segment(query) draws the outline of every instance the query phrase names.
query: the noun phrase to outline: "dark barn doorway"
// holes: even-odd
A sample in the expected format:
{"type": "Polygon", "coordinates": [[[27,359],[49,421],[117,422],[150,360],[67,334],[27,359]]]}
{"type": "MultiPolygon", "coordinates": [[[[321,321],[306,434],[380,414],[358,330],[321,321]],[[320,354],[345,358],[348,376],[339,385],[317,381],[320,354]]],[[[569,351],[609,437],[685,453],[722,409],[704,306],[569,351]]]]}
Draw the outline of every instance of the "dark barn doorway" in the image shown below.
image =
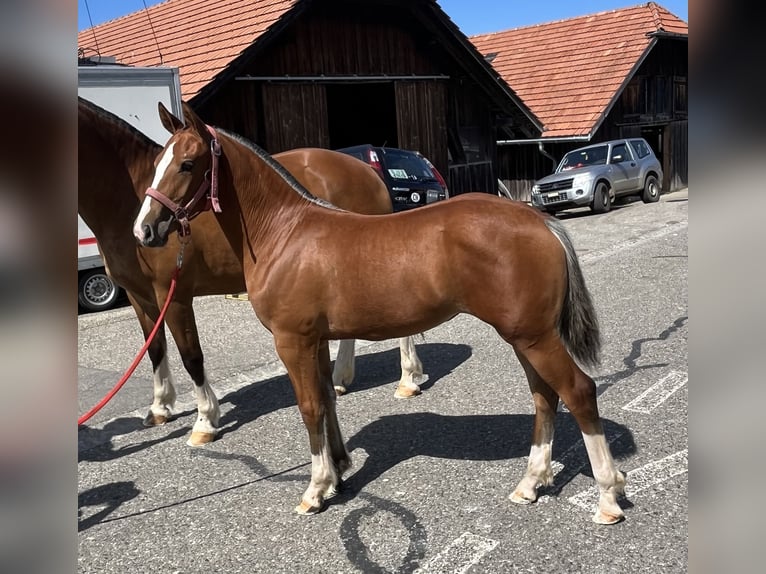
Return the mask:
{"type": "Polygon", "coordinates": [[[367,144],[378,146],[398,147],[395,95],[393,82],[377,83],[328,84],[326,88],[330,144],[331,149],[367,144]]]}

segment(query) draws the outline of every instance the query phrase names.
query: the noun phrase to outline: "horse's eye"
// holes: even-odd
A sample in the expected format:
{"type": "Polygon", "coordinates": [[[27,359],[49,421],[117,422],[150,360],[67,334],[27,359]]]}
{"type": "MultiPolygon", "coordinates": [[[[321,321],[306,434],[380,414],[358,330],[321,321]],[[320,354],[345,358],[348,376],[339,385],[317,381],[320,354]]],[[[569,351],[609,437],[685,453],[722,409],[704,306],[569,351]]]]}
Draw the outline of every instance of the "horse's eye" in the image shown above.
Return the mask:
{"type": "Polygon", "coordinates": [[[180,167],[180,171],[183,172],[188,172],[192,171],[193,165],[194,165],[192,161],[188,160],[184,161],[183,161],[180,167]]]}

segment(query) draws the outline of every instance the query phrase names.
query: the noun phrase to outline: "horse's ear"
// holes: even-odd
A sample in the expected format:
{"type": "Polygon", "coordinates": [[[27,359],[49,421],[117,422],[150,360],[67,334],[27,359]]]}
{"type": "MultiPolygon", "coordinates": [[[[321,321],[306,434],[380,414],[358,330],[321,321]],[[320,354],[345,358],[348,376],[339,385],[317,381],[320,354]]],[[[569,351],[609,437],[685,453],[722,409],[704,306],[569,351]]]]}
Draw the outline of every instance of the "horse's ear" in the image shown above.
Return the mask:
{"type": "Polygon", "coordinates": [[[163,126],[169,133],[173,134],[184,127],[183,123],[168,110],[161,101],[158,104],[158,109],[161,122],[163,126]]]}
{"type": "Polygon", "coordinates": [[[193,126],[199,134],[205,136],[208,134],[207,129],[205,124],[192,108],[186,101],[182,101],[182,108],[184,120],[186,126],[193,126]]]}

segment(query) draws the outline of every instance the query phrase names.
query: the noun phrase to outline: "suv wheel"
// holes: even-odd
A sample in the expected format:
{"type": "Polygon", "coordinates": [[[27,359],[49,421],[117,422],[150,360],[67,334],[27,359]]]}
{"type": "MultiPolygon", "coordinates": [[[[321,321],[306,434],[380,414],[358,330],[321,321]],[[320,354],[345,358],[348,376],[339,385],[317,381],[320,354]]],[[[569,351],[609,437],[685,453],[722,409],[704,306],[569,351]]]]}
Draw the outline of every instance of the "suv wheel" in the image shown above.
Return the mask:
{"type": "Polygon", "coordinates": [[[594,213],[605,213],[609,211],[611,207],[611,204],[608,187],[605,183],[598,183],[595,191],[593,201],[591,208],[594,213]]]}
{"type": "Polygon", "coordinates": [[[657,179],[652,174],[646,178],[644,189],[641,197],[643,202],[647,203],[656,202],[658,201],[660,194],[660,187],[657,179]]]}
{"type": "Polygon", "coordinates": [[[109,309],[113,307],[117,300],[119,295],[119,289],[107,274],[104,269],[98,268],[83,273],[78,282],[78,303],[84,308],[91,311],[99,311],[109,309]]]}

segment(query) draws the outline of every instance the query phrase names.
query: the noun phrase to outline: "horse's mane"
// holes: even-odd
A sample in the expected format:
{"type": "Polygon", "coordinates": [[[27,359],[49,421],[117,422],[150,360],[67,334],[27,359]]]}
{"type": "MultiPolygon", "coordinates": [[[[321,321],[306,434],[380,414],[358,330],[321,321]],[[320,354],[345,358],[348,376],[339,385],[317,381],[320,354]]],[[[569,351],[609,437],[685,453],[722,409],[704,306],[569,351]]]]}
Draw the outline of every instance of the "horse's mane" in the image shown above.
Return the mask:
{"type": "Polygon", "coordinates": [[[153,140],[129,123],[113,113],[78,95],[78,105],[84,107],[104,121],[110,124],[115,128],[130,135],[141,144],[149,148],[157,148],[161,150],[162,146],[153,140]]]}
{"type": "Polygon", "coordinates": [[[276,172],[300,195],[309,201],[318,205],[337,210],[341,210],[337,206],[325,200],[315,196],[295,179],[295,177],[289,172],[276,160],[262,148],[253,142],[240,135],[216,127],[216,130],[244,146],[254,153],[263,161],[276,172]]]}

